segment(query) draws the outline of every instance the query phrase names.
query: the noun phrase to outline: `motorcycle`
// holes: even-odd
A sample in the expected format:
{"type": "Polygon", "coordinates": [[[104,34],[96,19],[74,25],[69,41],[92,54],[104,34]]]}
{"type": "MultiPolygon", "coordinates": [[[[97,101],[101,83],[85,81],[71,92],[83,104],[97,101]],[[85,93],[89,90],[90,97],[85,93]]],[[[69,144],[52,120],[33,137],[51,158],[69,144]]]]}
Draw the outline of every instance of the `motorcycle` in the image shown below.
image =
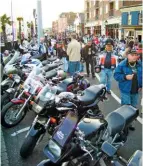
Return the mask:
{"type": "Polygon", "coordinates": [[[6,90],[10,88],[14,88],[15,84],[15,81],[12,79],[10,78],[14,78],[16,77],[11,77],[12,74],[16,74],[22,78],[23,77],[24,79],[27,74],[28,76],[28,74],[32,69],[35,65],[36,66],[42,67],[42,63],[38,60],[36,59],[32,59],[32,60],[28,58],[28,59],[25,60],[26,56],[27,55],[23,55],[20,61],[21,62],[18,62],[14,64],[8,65],[5,69],[5,77],[6,79],[1,82],[1,94],[3,95],[6,90]],[[7,75],[7,79],[6,77],[7,75]]]}
{"type": "Polygon", "coordinates": [[[40,68],[36,67],[34,67],[32,71],[29,75],[25,82],[24,83],[23,87],[23,91],[20,93],[18,97],[13,99],[8,103],[4,106],[1,112],[1,122],[2,126],[3,126],[7,128],[13,127],[20,123],[25,116],[28,110],[30,110],[31,105],[30,102],[30,101],[34,99],[35,97],[46,84],[46,81],[42,74],[40,74],[41,72],[40,68]]]}
{"type": "Polygon", "coordinates": [[[57,165],[59,166],[66,162],[68,163],[68,166],[76,166],[80,165],[89,166],[93,166],[100,163],[99,162],[102,157],[104,158],[105,153],[109,154],[109,156],[113,154],[122,146],[123,146],[127,139],[128,133],[128,128],[131,123],[136,119],[139,113],[137,109],[129,105],[125,105],[112,112],[108,114],[106,118],[98,119],[100,118],[84,118],[79,122],[78,112],[80,111],[76,110],[75,112],[69,112],[64,120],[55,132],[44,149],[44,153],[49,160],[41,162],[38,166],[48,165],[52,166],[57,165]],[[112,149],[108,147],[110,143],[112,145],[112,149]],[[94,164],[90,161],[94,159],[94,164]],[[103,151],[104,148],[104,153],[103,151]]]}
{"type": "Polygon", "coordinates": [[[20,155],[24,158],[28,157],[33,151],[35,147],[42,140],[47,130],[48,134],[52,135],[54,131],[56,126],[59,125],[63,118],[64,117],[65,117],[68,110],[72,110],[76,106],[80,114],[78,115],[80,120],[84,115],[85,115],[88,110],[88,115],[93,116],[102,116],[98,106],[98,102],[102,99],[106,92],[105,87],[103,86],[99,86],[95,85],[88,88],[84,91],[83,90],[83,95],[78,97],[81,103],[82,104],[76,105],[69,102],[70,99],[75,99],[76,95],[70,92],[64,92],[60,93],[55,99],[55,94],[57,93],[56,89],[54,86],[54,90],[48,86],[49,87],[46,86],[39,94],[39,99],[36,100],[39,102],[33,102],[33,108],[32,106],[33,111],[37,113],[37,115],[34,120],[30,128],[30,129],[26,135],[25,139],[20,150],[20,155]],[[52,93],[49,92],[54,92],[52,93]]]}
{"type": "MultiPolygon", "coordinates": [[[[10,103],[11,99],[16,98],[14,97],[18,97],[17,96],[16,90],[18,92],[19,91],[19,87],[18,85],[21,83],[26,79],[25,76],[26,75],[23,75],[24,77],[23,79],[20,78],[23,78],[16,74],[10,74],[9,76],[11,81],[12,79],[13,81],[13,85],[12,83],[11,88],[7,88],[9,89],[3,91],[3,93],[1,97],[1,110],[5,104],[6,105],[9,101],[10,103]],[[18,89],[17,87],[16,89],[17,85],[18,87],[18,89]]],[[[3,86],[3,83],[0,85],[3,86]]]]}

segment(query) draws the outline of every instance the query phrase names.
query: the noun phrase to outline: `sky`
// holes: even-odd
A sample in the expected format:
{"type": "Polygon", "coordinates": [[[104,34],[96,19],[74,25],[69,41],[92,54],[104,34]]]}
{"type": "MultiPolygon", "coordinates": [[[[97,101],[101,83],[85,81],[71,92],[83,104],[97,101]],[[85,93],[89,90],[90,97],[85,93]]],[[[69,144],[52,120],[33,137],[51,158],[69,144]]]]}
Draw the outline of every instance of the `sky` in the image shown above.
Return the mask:
{"type": "MultiPolygon", "coordinates": [[[[52,26],[52,21],[54,21],[59,18],[58,17],[61,12],[71,12],[69,11],[78,12],[83,12],[84,10],[84,0],[41,0],[42,2],[42,14],[43,28],[53,27],[52,26]]],[[[37,0],[4,0],[0,0],[0,16],[6,13],[9,16],[11,16],[11,1],[12,1],[12,5],[13,17],[16,18],[19,16],[21,16],[27,21],[33,20],[32,19],[33,15],[33,11],[34,7],[36,10],[37,0]]]]}

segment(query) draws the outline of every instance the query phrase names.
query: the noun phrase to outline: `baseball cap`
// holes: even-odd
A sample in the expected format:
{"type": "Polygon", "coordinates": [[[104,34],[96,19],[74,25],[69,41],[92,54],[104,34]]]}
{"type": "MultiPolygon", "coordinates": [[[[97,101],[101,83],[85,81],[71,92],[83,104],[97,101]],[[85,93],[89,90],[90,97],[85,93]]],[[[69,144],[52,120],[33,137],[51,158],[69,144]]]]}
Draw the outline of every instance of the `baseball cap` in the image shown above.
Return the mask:
{"type": "Polygon", "coordinates": [[[107,39],[105,43],[105,45],[114,45],[114,43],[112,39],[107,39]]]}

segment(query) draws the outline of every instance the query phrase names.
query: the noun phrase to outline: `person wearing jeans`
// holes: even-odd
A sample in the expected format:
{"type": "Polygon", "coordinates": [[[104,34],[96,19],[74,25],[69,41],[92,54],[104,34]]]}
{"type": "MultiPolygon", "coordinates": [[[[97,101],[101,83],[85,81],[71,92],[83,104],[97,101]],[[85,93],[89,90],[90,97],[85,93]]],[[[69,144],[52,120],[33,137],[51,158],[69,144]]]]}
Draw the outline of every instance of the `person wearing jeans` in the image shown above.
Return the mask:
{"type": "MultiPolygon", "coordinates": [[[[137,107],[138,103],[139,96],[139,92],[141,92],[142,88],[142,66],[141,61],[138,60],[139,55],[138,54],[136,51],[136,50],[131,49],[127,54],[127,59],[124,60],[120,63],[119,64],[115,70],[114,77],[117,82],[118,80],[120,92],[121,98],[121,105],[132,105],[133,107],[137,107]]],[[[129,128],[132,130],[134,130],[134,127],[132,126],[129,128]]]]}
{"type": "Polygon", "coordinates": [[[108,92],[110,92],[111,87],[111,83],[113,76],[113,71],[110,69],[106,69],[106,68],[103,70],[101,70],[100,77],[100,82],[105,85],[106,85],[107,91],[108,92]]]}
{"type": "Polygon", "coordinates": [[[99,65],[100,69],[101,67],[100,79],[100,83],[106,85],[108,95],[109,94],[111,94],[111,83],[113,75],[113,71],[115,68],[117,64],[117,60],[115,55],[114,55],[112,51],[113,49],[113,40],[109,39],[106,42],[106,51],[100,56],[99,65]]]}
{"type": "Polygon", "coordinates": [[[71,76],[76,72],[78,72],[80,69],[81,51],[81,47],[80,43],[76,40],[76,34],[72,34],[71,38],[73,39],[71,41],[68,45],[67,50],[67,54],[69,58],[69,72],[71,76]]]}

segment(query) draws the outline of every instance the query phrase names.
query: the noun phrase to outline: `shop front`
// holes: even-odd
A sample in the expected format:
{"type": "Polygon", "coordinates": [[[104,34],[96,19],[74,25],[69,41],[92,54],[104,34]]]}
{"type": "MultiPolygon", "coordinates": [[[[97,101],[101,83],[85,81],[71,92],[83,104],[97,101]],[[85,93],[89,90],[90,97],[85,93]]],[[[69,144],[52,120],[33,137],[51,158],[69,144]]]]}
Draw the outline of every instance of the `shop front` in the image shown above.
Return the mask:
{"type": "Polygon", "coordinates": [[[140,43],[143,39],[142,36],[142,26],[140,25],[137,26],[122,26],[122,27],[124,31],[124,38],[129,37],[127,38],[133,39],[137,38],[140,43]]]}
{"type": "Polygon", "coordinates": [[[106,36],[111,36],[111,38],[119,38],[119,24],[109,24],[107,25],[106,26],[106,36]]]}
{"type": "Polygon", "coordinates": [[[100,36],[101,34],[101,26],[95,26],[94,29],[94,35],[96,35],[100,36]]]}

